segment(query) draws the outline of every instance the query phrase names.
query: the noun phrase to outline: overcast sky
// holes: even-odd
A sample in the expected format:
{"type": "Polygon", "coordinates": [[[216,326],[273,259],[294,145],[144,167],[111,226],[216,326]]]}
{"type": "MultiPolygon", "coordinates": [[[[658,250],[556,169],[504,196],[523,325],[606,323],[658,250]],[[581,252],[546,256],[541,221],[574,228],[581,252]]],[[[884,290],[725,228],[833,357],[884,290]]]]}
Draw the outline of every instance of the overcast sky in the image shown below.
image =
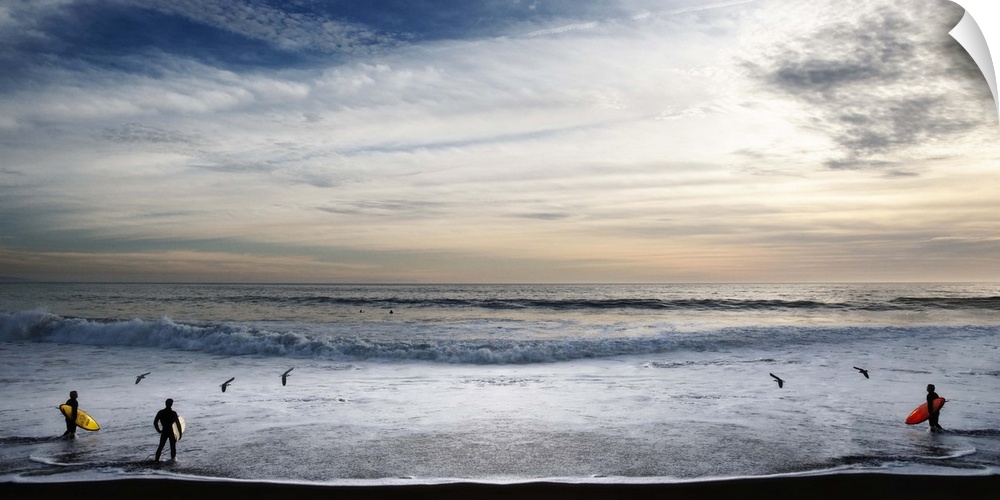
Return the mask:
{"type": "Polygon", "coordinates": [[[988,85],[970,57],[948,34],[964,11],[950,0],[806,1],[611,0],[399,1],[129,0],[0,0],[0,277],[38,280],[272,282],[602,282],[1000,281],[1000,127],[988,85]]]}

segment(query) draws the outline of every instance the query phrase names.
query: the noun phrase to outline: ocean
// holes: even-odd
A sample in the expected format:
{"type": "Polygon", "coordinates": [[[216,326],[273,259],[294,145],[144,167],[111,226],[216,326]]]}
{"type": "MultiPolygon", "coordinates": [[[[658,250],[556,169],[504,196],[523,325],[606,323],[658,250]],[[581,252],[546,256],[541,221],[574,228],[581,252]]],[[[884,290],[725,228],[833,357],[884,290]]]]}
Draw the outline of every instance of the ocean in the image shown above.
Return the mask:
{"type": "Polygon", "coordinates": [[[979,475],[1000,473],[1000,287],[996,284],[316,285],[3,283],[0,292],[0,481],[59,481],[151,477],[209,478],[345,485],[432,484],[455,481],[510,482],[538,481],[634,483],[876,471],[901,474],[979,475]],[[159,439],[151,422],[167,397],[188,423],[174,463],[151,463],[159,439]],[[908,427],[902,420],[923,400],[930,382],[948,402],[940,415],[944,433],[929,433],[926,423],[908,427]],[[80,406],[103,427],[97,432],[78,430],[76,440],[60,439],[65,424],[57,406],[78,390],[80,406]],[[292,367],[286,386],[280,375],[292,367]],[[770,373],[786,381],[780,389],[770,373]],[[224,393],[220,384],[236,377],[224,393]]]}

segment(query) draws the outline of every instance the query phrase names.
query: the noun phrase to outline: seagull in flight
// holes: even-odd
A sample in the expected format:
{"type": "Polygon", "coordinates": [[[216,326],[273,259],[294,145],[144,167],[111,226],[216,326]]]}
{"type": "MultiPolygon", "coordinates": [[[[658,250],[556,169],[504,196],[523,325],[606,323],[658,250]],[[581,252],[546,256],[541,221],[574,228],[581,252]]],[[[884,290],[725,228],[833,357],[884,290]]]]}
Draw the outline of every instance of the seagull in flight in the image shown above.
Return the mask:
{"type": "Polygon", "coordinates": [[[868,370],[854,366],[854,368],[864,375],[865,378],[867,379],[871,378],[869,376],[868,370]]]}
{"type": "Polygon", "coordinates": [[[135,384],[137,384],[148,375],[152,372],[146,372],[141,374],[136,377],[135,384]]]}
{"type": "Polygon", "coordinates": [[[222,392],[225,392],[227,388],[235,378],[236,377],[232,377],[221,385],[222,392]]]}
{"type": "Polygon", "coordinates": [[[281,375],[281,378],[282,386],[285,386],[287,381],[287,377],[291,375],[288,374],[295,368],[293,367],[292,367],[281,375]]]}
{"type": "Polygon", "coordinates": [[[777,383],[779,388],[783,388],[784,381],[780,378],[772,373],[768,374],[773,378],[774,378],[777,383]]]}

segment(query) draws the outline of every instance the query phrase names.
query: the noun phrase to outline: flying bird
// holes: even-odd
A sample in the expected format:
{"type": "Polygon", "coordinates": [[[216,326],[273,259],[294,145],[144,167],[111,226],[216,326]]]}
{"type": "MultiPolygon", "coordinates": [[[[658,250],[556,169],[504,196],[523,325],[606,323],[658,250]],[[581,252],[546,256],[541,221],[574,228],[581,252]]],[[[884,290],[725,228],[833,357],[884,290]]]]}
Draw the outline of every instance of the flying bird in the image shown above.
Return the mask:
{"type": "Polygon", "coordinates": [[[283,386],[285,386],[287,381],[287,377],[288,377],[290,372],[295,368],[293,367],[292,367],[281,375],[281,381],[283,386]]]}
{"type": "Polygon", "coordinates": [[[137,384],[148,375],[152,372],[146,372],[141,374],[136,377],[135,384],[137,384]]]}
{"type": "Polygon", "coordinates": [[[865,378],[867,379],[871,378],[869,376],[868,370],[854,366],[854,368],[864,375],[865,378]]]}
{"type": "Polygon", "coordinates": [[[768,374],[773,378],[774,378],[777,383],[779,388],[783,388],[784,381],[783,380],[772,373],[768,374]]]}
{"type": "Polygon", "coordinates": [[[233,377],[231,378],[222,384],[221,383],[221,388],[222,392],[225,392],[227,388],[235,378],[236,377],[233,377]]]}

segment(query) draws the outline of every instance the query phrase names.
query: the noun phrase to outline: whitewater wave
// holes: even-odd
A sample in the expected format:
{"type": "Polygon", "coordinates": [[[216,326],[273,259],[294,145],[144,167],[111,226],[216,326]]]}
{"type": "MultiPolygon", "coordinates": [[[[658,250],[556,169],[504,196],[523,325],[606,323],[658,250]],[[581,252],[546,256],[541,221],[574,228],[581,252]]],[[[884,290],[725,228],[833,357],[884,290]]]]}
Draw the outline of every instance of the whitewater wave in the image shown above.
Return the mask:
{"type": "Polygon", "coordinates": [[[936,337],[952,334],[995,336],[998,327],[842,327],[838,328],[782,327],[746,327],[684,332],[668,330],[636,336],[608,336],[537,338],[504,338],[495,336],[481,323],[469,323],[461,334],[443,333],[440,325],[404,326],[393,323],[360,326],[356,324],[301,325],[271,329],[254,324],[226,323],[185,324],[164,317],[156,320],[98,320],[63,317],[39,310],[0,314],[0,341],[13,342],[23,341],[105,346],[121,346],[187,350],[223,355],[255,355],[317,358],[341,361],[376,360],[418,360],[435,362],[481,364],[527,364],[634,355],[650,355],[676,351],[707,352],[751,346],[764,349],[777,349],[793,344],[833,343],[862,338],[870,339],[928,335],[936,337]]]}
{"type": "Polygon", "coordinates": [[[293,331],[279,332],[247,325],[227,323],[197,325],[178,323],[166,317],[153,321],[139,319],[102,321],[74,318],[64,318],[41,311],[27,311],[10,314],[0,314],[0,340],[65,343],[88,345],[147,347],[197,351],[226,355],[261,355],[311,357],[339,360],[420,360],[442,362],[484,364],[535,363],[620,355],[661,352],[676,347],[660,338],[632,339],[628,338],[593,340],[570,339],[552,340],[476,339],[418,339],[323,335],[293,331]]]}
{"type": "MultiPolygon", "coordinates": [[[[504,310],[598,311],[619,310],[672,311],[713,311],[718,312],[794,310],[861,311],[1000,310],[1000,296],[972,297],[898,297],[887,300],[858,298],[842,301],[763,299],[720,299],[674,298],[667,299],[635,297],[631,298],[502,298],[498,297],[480,298],[437,296],[390,295],[386,296],[351,295],[238,294],[216,297],[218,301],[234,304],[314,306],[342,306],[356,308],[382,308],[403,307],[426,308],[504,310]]],[[[203,298],[180,295],[161,299],[173,302],[197,302],[203,298]]]]}

